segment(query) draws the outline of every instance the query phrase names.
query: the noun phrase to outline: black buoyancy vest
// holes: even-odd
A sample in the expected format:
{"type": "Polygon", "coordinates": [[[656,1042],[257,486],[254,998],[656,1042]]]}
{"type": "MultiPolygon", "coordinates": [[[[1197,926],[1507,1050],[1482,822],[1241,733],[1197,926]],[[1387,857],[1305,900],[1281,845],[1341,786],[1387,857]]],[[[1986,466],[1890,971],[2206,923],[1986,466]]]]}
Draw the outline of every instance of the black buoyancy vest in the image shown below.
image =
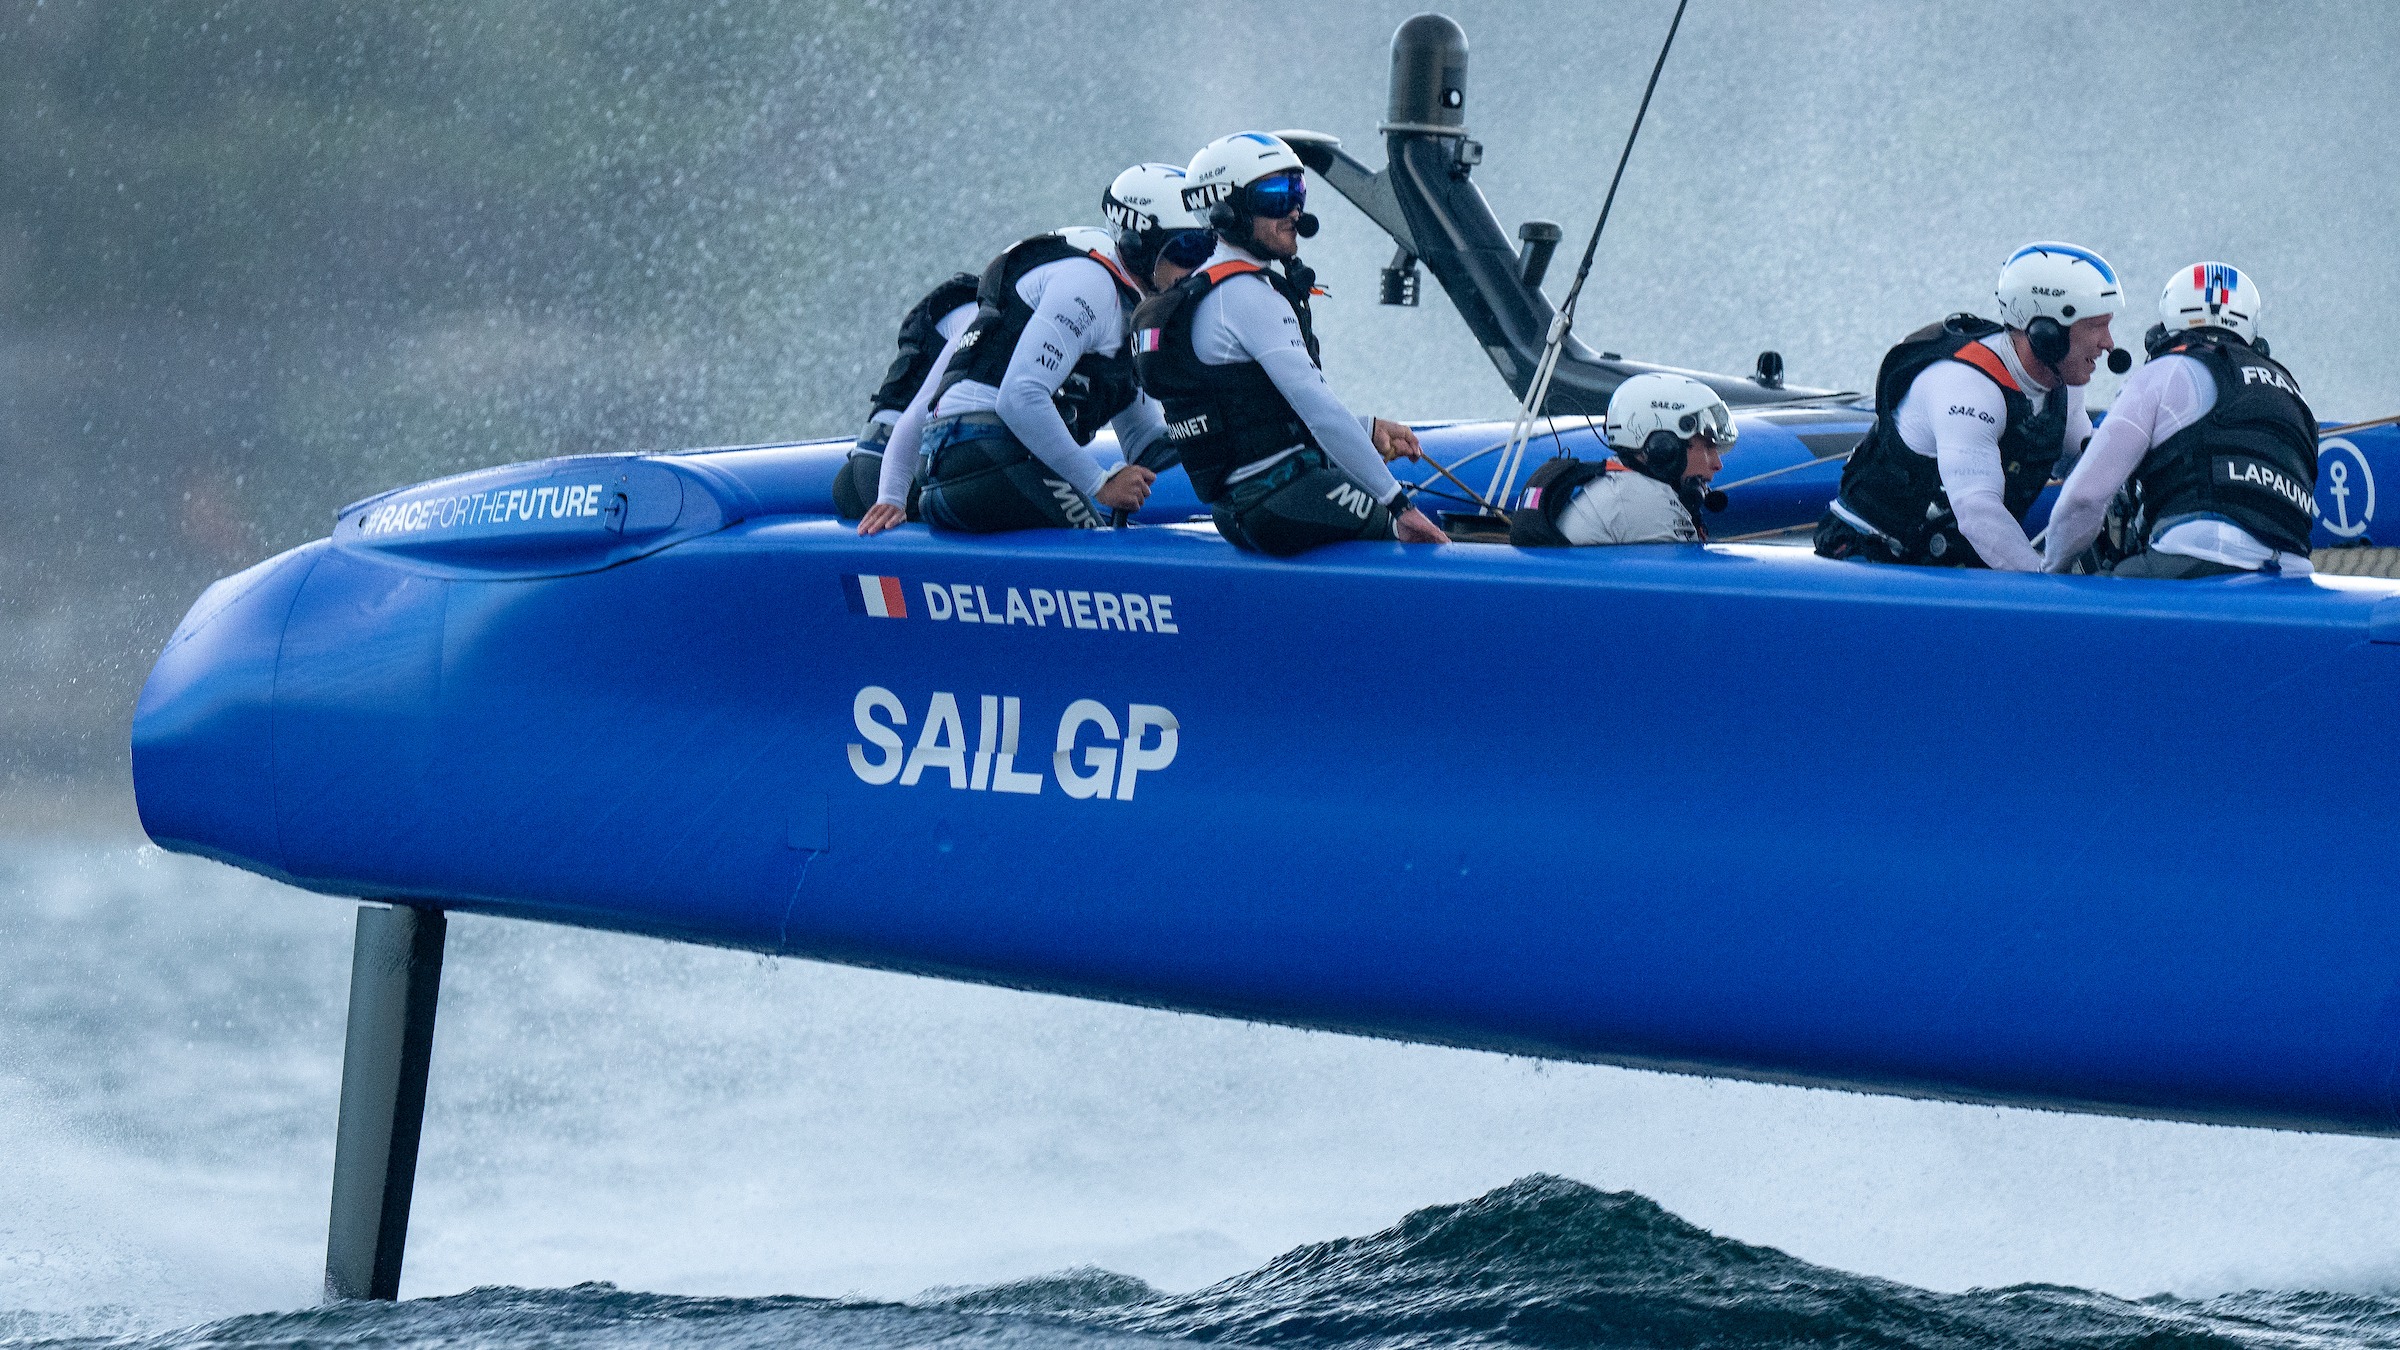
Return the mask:
{"type": "MultiPolygon", "coordinates": [[[[1610,473],[1641,472],[1613,459],[1595,463],[1560,454],[1537,468],[1519,498],[1519,508],[1510,513],[1509,544],[1521,547],[1571,546],[1560,524],[1564,513],[1583,488],[1610,473]]],[[[1701,517],[1703,493],[1697,485],[1674,484],[1677,500],[1689,518],[1696,538],[1704,542],[1709,538],[1701,517]]]]}
{"type": "Polygon", "coordinates": [[[1585,461],[1562,454],[1544,463],[1533,473],[1519,499],[1519,507],[1510,513],[1509,544],[1521,547],[1553,547],[1570,545],[1560,525],[1561,516],[1582,488],[1611,472],[1610,464],[1585,461]]]}
{"type": "Polygon", "coordinates": [[[963,272],[952,275],[916,303],[904,316],[899,330],[898,351],[872,401],[871,412],[903,411],[919,390],[945,343],[936,325],[953,310],[977,300],[979,278],[963,272]]]}
{"type": "MultiPolygon", "coordinates": [[[[1139,301],[1141,292],[1112,259],[1076,247],[1053,232],[1021,241],[996,258],[984,271],[977,288],[978,315],[962,339],[936,395],[945,394],[958,383],[970,380],[998,389],[1018,343],[1035,311],[1018,292],[1018,282],[1036,267],[1072,258],[1089,258],[1106,268],[1126,301],[1139,301]]],[[[1109,357],[1089,352],[1080,357],[1055,396],[1062,419],[1078,444],[1087,444],[1099,430],[1134,401],[1139,392],[1130,350],[1109,357]]]]}
{"type": "Polygon", "coordinates": [[[1257,274],[1293,306],[1310,360],[1321,365],[1319,341],[1314,331],[1308,286],[1255,263],[1235,259],[1193,272],[1173,287],[1143,303],[1135,313],[1133,347],[1143,389],[1161,402],[1169,437],[1200,501],[1214,503],[1232,471],[1296,445],[1316,446],[1315,438],[1257,361],[1212,365],[1200,361],[1193,342],[1193,322],[1201,301],[1216,286],[1238,275],[1257,274]]]}
{"type": "Polygon", "coordinates": [[[2198,359],[2216,382],[2217,401],[2206,416],[2150,449],[2134,475],[2153,528],[2178,516],[2213,515],[2230,521],[2264,544],[2286,553],[2308,554],[2317,470],[2317,421],[2287,370],[2231,334],[2212,329],[2191,333],[2157,355],[2180,354],[2198,359]]]}
{"type": "Polygon", "coordinates": [[[2068,397],[2061,386],[2038,416],[1999,358],[1980,342],[2002,327],[1970,314],[1954,314],[1941,323],[1915,331],[1886,353],[1876,384],[1876,422],[1845,464],[1839,498],[1845,506],[1899,544],[1903,561],[1965,565],[1978,560],[1957,530],[1935,458],[1910,451],[1896,427],[1899,407],[1918,375],[1941,360],[1959,360],[1993,380],[2005,396],[2006,422],[1998,442],[2004,474],[2003,505],[2020,524],[2047,484],[2062,450],[2068,397]]]}

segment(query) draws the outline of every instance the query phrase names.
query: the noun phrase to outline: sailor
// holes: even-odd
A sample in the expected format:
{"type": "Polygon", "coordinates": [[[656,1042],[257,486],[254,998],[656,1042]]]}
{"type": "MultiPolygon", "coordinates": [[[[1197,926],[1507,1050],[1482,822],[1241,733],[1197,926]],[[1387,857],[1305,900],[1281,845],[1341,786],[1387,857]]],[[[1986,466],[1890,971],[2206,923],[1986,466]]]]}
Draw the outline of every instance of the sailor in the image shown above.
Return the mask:
{"type": "MultiPolygon", "coordinates": [[[[936,529],[985,532],[1038,528],[1097,528],[1104,508],[1132,511],[1144,504],[1156,473],[1138,462],[1164,432],[1157,404],[1139,393],[1125,336],[1133,305],[1204,258],[1207,237],[1181,209],[1179,167],[1154,163],[1135,166],[1119,175],[1102,197],[1113,231],[1076,226],[1023,240],[994,260],[979,280],[977,317],[944,351],[919,398],[932,406],[922,419],[925,472],[921,513],[936,529]],[[1087,447],[1102,425],[1112,425],[1126,462],[1106,470],[1087,447]]],[[[912,421],[905,412],[886,454],[876,505],[861,522],[860,533],[871,535],[900,522],[919,447],[903,441],[912,421]]]]}
{"type": "Polygon", "coordinates": [[[2159,304],[2161,320],[2144,339],[2152,359],[2127,380],[2062,489],[2051,518],[2045,561],[2050,571],[2067,571],[2096,538],[2112,501],[2130,479],[2138,496],[2142,523],[2134,533],[2148,545],[2113,566],[2115,576],[2178,579],[2263,570],[2298,576],[2310,573],[2309,544],[2317,469],[2317,421],[2288,370],[2270,359],[2255,327],[2263,300],[2253,278],[2229,265],[2204,261],[2179,270],[2167,283],[2159,304]]]}
{"type": "Polygon", "coordinates": [[[944,346],[969,326],[977,312],[976,296],[978,277],[962,271],[943,281],[916,303],[901,320],[897,352],[871,402],[871,417],[834,481],[833,498],[838,515],[847,521],[860,519],[876,497],[885,448],[897,423],[927,379],[944,346]]]}
{"type": "Polygon", "coordinates": [[[2114,347],[2108,324],[2122,302],[2116,273],[2097,253],[2062,242],[2021,247],[2004,265],[1996,287],[2000,325],[1963,313],[1911,334],[1886,354],[1876,382],[1876,423],[1850,456],[1838,493],[1815,532],[1816,551],[1826,557],[2022,571],[2038,571],[2044,564],[2021,525],[2061,457],[2079,452],[2091,429],[2083,396],[2101,355],[2114,347]]]}
{"type": "Polygon", "coordinates": [[[1314,273],[1297,259],[1299,239],[1315,234],[1316,220],[1306,213],[1303,165],[1287,143],[1270,134],[1245,132],[1215,140],[1199,152],[1188,168],[1183,201],[1217,233],[1216,250],[1203,267],[1137,311],[1135,349],[1144,386],[1164,407],[1169,435],[1200,500],[1209,504],[1219,533],[1240,548],[1280,556],[1351,538],[1445,544],[1448,536],[1416,509],[1386,466],[1386,458],[1422,453],[1413,433],[1398,423],[1352,416],[1323,381],[1311,308],[1314,273]]]}
{"type": "Polygon", "coordinates": [[[1709,481],[1721,470],[1723,452],[1739,435],[1729,407],[1713,389],[1686,376],[1653,372],[1626,379],[1612,394],[1604,422],[1606,443],[1615,454],[1599,464],[1560,455],[1537,469],[1511,517],[1510,543],[1521,546],[1590,545],[1700,541],[1707,537],[1699,516],[1709,481]]]}

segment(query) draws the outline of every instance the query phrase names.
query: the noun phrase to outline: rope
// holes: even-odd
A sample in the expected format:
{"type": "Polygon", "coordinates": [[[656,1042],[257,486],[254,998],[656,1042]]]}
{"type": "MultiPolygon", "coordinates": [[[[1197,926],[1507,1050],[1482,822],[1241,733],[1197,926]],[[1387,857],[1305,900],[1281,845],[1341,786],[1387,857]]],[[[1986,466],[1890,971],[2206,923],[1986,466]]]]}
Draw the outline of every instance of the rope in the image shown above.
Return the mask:
{"type": "Polygon", "coordinates": [[[2320,438],[2342,435],[2361,430],[2400,423],[2400,413],[2326,429],[2319,433],[2320,438]]]}
{"type": "Polygon", "coordinates": [[[1528,387],[1527,395],[1506,450],[1502,453],[1485,498],[1506,503],[1521,464],[1532,423],[1545,404],[1581,292],[1593,266],[1596,250],[1657,84],[1689,1],[1680,1],[1654,65],[1598,219],[1569,290],[1547,332],[1544,351],[1528,387]]]}

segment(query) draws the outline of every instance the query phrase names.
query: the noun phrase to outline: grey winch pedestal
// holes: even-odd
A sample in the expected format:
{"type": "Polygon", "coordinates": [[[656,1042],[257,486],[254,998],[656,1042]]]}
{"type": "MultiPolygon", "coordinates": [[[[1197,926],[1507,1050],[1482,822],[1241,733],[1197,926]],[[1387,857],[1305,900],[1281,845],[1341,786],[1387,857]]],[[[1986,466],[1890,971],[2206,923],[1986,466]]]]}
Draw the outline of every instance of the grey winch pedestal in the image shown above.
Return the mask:
{"type": "Polygon", "coordinates": [[[396,904],[361,906],[356,927],[324,1289],[329,1299],[397,1299],[425,1101],[446,927],[442,911],[396,904]]]}

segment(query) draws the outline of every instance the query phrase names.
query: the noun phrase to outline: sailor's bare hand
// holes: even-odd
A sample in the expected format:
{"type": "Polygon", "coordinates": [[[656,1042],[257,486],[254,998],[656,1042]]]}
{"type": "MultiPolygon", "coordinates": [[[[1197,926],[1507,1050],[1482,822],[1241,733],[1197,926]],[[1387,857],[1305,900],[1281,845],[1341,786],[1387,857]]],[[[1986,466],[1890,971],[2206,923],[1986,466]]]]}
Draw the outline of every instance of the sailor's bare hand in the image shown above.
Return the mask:
{"type": "Polygon", "coordinates": [[[857,527],[857,533],[861,536],[872,536],[905,522],[905,513],[903,508],[882,503],[877,503],[869,508],[857,527]]]}
{"type": "Polygon", "coordinates": [[[1138,510],[1144,505],[1157,475],[1153,471],[1137,465],[1126,465],[1113,472],[1095,494],[1095,499],[1102,505],[1115,509],[1138,510]]]}
{"type": "Polygon", "coordinates": [[[1451,542],[1449,536],[1418,509],[1412,506],[1394,520],[1395,533],[1400,542],[1415,543],[1446,544],[1451,542]]]}
{"type": "Polygon", "coordinates": [[[1372,423],[1371,438],[1374,447],[1387,462],[1399,458],[1422,459],[1422,447],[1413,430],[1404,424],[1378,418],[1372,423]]]}

